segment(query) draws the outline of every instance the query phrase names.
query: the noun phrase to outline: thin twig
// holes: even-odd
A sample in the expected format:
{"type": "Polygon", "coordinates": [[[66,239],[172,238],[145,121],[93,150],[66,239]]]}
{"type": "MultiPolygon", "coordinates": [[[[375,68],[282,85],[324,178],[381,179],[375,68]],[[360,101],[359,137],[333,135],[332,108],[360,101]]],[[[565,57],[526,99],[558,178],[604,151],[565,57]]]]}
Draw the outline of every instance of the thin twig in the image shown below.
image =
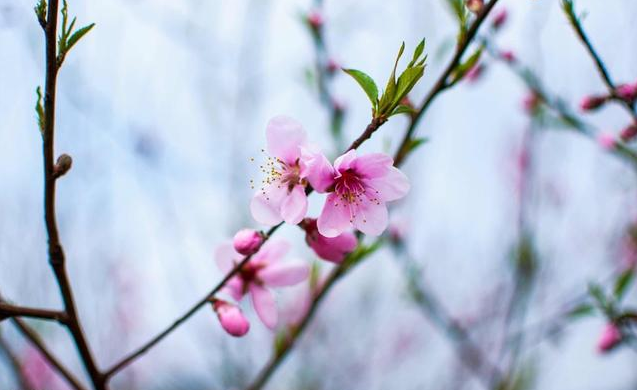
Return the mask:
{"type": "Polygon", "coordinates": [[[34,348],[38,350],[57,372],[67,381],[70,386],[76,390],[87,390],[85,386],[68,370],[48,348],[35,330],[34,330],[22,320],[18,318],[12,318],[11,320],[21,334],[28,339],[34,348]]]}
{"type": "Polygon", "coordinates": [[[395,157],[396,165],[401,165],[409,152],[409,146],[415,133],[418,123],[424,115],[431,104],[440,93],[450,87],[448,80],[459,64],[463,56],[470,44],[475,38],[480,27],[499,0],[492,0],[484,6],[468,30],[462,41],[459,42],[454,55],[449,63],[437,80],[433,87],[426,96],[416,113],[412,117],[406,133],[396,153],[395,157]]]}
{"type": "Polygon", "coordinates": [[[25,307],[13,305],[5,302],[0,302],[0,321],[13,317],[24,317],[56,321],[62,324],[65,324],[67,320],[67,316],[64,311],[60,311],[44,309],[25,307]]]}
{"type": "Polygon", "coordinates": [[[56,88],[59,65],[57,58],[57,50],[58,0],[50,0],[48,4],[47,17],[45,28],[46,48],[46,73],[44,103],[43,152],[44,162],[44,192],[45,220],[48,239],[48,252],[50,265],[53,269],[63,300],[66,313],[68,317],[67,326],[73,338],[83,363],[96,390],[106,390],[106,383],[95,362],[79,320],[71,285],[66,271],[64,251],[60,239],[56,219],[55,199],[56,193],[56,182],[58,178],[55,171],[54,155],[55,127],[55,110],[56,88]]]}

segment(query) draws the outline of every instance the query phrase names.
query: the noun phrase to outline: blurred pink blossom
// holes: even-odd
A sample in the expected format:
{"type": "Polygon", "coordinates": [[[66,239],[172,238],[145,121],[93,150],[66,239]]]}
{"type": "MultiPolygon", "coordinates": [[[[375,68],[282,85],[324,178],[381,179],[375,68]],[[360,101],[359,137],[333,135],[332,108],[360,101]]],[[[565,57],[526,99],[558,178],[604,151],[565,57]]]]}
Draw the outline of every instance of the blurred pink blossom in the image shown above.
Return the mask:
{"type": "Polygon", "coordinates": [[[616,325],[612,323],[608,323],[604,328],[598,342],[597,348],[599,353],[605,353],[611,350],[615,347],[621,342],[622,338],[622,334],[620,330],[616,325]]]}
{"type": "Polygon", "coordinates": [[[536,112],[540,105],[542,100],[538,94],[532,91],[531,91],[524,97],[523,102],[523,107],[525,111],[529,114],[533,114],[536,112]]]}
{"type": "Polygon", "coordinates": [[[235,250],[240,254],[246,256],[254,254],[259,248],[263,241],[263,235],[259,232],[252,229],[243,229],[238,231],[235,235],[233,239],[233,245],[235,250]]]}
{"type": "Polygon", "coordinates": [[[272,226],[284,221],[291,224],[297,224],[304,218],[307,211],[308,203],[305,189],[306,185],[301,158],[301,147],[306,144],[306,134],[300,123],[291,118],[283,116],[277,116],[269,121],[266,130],[268,161],[262,166],[262,170],[266,177],[263,181],[263,185],[255,194],[250,205],[252,215],[257,222],[272,226]]]}
{"type": "Polygon", "coordinates": [[[322,154],[314,154],[308,157],[306,161],[308,169],[307,179],[316,191],[329,193],[317,223],[319,232],[326,237],[337,237],[352,226],[366,234],[374,236],[380,235],[388,225],[388,214],[386,202],[400,199],[406,195],[410,187],[409,180],[400,170],[393,166],[393,159],[388,155],[381,153],[373,153],[358,157],[354,149],[337,158],[333,167],[322,154]]]}
{"type": "Polygon", "coordinates": [[[637,83],[629,83],[625,84],[619,85],[616,89],[617,96],[626,101],[631,102],[637,99],[637,83]]]}
{"type": "Polygon", "coordinates": [[[475,82],[479,80],[483,74],[485,69],[484,65],[480,63],[475,65],[467,72],[465,78],[466,76],[467,81],[471,82],[475,82]]]}
{"type": "Polygon", "coordinates": [[[322,13],[318,10],[313,10],[308,13],[307,17],[307,21],[310,26],[314,29],[316,30],[320,29],[323,25],[325,21],[322,13]]]}
{"type": "Polygon", "coordinates": [[[23,358],[22,369],[23,374],[30,386],[35,390],[47,390],[52,388],[52,384],[54,377],[52,370],[40,352],[30,347],[28,347],[25,351],[23,358]]]}
{"type": "Polygon", "coordinates": [[[346,255],[354,250],[358,244],[356,236],[350,231],[346,231],[335,237],[326,237],[320,234],[317,227],[317,220],[312,218],[307,218],[302,222],[302,226],[306,233],[306,242],[314,251],[322,259],[337,263],[341,263],[346,255]]]}
{"type": "Polygon", "coordinates": [[[502,52],[501,53],[500,55],[503,60],[509,63],[515,62],[516,61],[516,57],[513,51],[507,50],[502,52]]]}
{"type": "Polygon", "coordinates": [[[492,26],[494,29],[498,29],[502,27],[506,22],[508,18],[508,11],[505,9],[500,9],[495,15],[492,22],[492,26]]]}
{"type": "MultiPolygon", "coordinates": [[[[309,266],[304,263],[294,263],[282,264],[280,261],[288,251],[290,246],[286,241],[278,240],[269,240],[261,248],[242,268],[240,272],[229,280],[223,290],[229,294],[234,300],[239,301],[249,292],[254,309],[261,320],[268,328],[273,329],[277,322],[277,310],[273,294],[268,287],[279,287],[295,285],[306,279],[309,274],[309,266]]],[[[218,266],[222,272],[228,273],[242,260],[243,256],[236,252],[231,244],[227,243],[219,246],[216,251],[215,258],[218,266]]]]}
{"type": "Polygon", "coordinates": [[[613,150],[616,145],[616,140],[614,136],[610,133],[606,132],[601,132],[603,133],[598,134],[597,139],[598,144],[604,149],[607,150],[613,150]]]}
{"type": "Polygon", "coordinates": [[[239,307],[226,301],[220,300],[215,300],[213,304],[213,308],[216,313],[221,324],[224,330],[229,334],[236,337],[244,336],[249,331],[250,325],[239,307]]]}
{"type": "Polygon", "coordinates": [[[466,0],[466,5],[469,10],[474,13],[479,13],[482,9],[484,5],[484,0],[466,0]]]}
{"type": "Polygon", "coordinates": [[[580,109],[583,111],[591,111],[601,107],[608,100],[608,96],[596,95],[589,95],[591,96],[586,96],[581,100],[580,105],[580,109]]]}

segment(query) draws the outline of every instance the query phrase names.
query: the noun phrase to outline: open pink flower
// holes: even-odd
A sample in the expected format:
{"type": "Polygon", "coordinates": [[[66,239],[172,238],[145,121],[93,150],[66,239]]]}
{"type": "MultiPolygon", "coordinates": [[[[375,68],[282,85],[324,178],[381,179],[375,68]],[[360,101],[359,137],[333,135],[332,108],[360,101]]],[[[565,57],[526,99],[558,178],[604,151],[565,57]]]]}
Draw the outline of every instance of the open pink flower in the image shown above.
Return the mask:
{"type": "MultiPolygon", "coordinates": [[[[269,328],[273,329],[277,322],[277,311],[274,296],[268,287],[279,287],[295,285],[306,279],[309,274],[309,265],[302,263],[292,263],[284,264],[279,261],[289,251],[289,245],[286,241],[272,240],[265,243],[257,253],[244,265],[239,273],[228,281],[224,289],[234,300],[239,301],[249,292],[253,306],[262,322],[269,328]]],[[[218,247],[215,254],[216,261],[219,268],[226,273],[230,272],[234,266],[242,261],[243,257],[235,251],[231,243],[227,243],[218,247]]]]}
{"type": "Polygon", "coordinates": [[[250,207],[253,217],[260,223],[272,226],[284,221],[291,224],[297,224],[304,218],[307,211],[308,203],[305,191],[306,183],[301,161],[301,148],[306,142],[306,134],[300,123],[291,118],[283,116],[278,116],[269,121],[266,131],[268,159],[262,169],[266,175],[261,187],[252,199],[250,207]]]}
{"type": "Polygon", "coordinates": [[[335,237],[326,237],[320,234],[317,227],[317,219],[307,218],[302,222],[302,226],[306,233],[306,242],[320,258],[336,263],[341,263],[347,254],[352,252],[356,248],[358,241],[356,237],[351,231],[347,231],[335,237]]]}
{"type": "Polygon", "coordinates": [[[358,157],[353,149],[336,159],[333,168],[325,157],[319,154],[308,155],[305,161],[307,168],[307,178],[316,191],[329,193],[320,216],[317,222],[318,230],[324,237],[337,237],[352,226],[366,234],[374,236],[380,235],[388,225],[388,215],[386,202],[399,199],[406,195],[410,187],[407,177],[399,170],[393,166],[393,159],[384,153],[373,153],[358,157]]]}

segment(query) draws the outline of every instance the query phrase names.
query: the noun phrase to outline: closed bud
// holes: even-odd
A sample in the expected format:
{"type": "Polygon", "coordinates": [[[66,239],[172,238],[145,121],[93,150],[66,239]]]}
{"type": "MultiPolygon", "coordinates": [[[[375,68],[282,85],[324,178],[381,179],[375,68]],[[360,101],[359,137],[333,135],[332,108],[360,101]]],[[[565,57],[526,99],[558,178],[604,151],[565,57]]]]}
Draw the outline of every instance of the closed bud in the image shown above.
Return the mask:
{"type": "Polygon", "coordinates": [[[629,142],[637,136],[637,124],[633,123],[625,128],[621,131],[620,136],[621,140],[625,142],[629,142]]]}
{"type": "Polygon", "coordinates": [[[609,323],[604,328],[598,342],[597,348],[599,353],[604,353],[608,352],[614,348],[621,343],[622,339],[622,334],[619,328],[613,323],[609,323]]]}
{"type": "Polygon", "coordinates": [[[516,61],[516,59],[515,54],[511,51],[503,51],[501,54],[501,58],[505,61],[509,63],[512,63],[516,61]]]}
{"type": "Polygon", "coordinates": [[[479,13],[482,9],[484,5],[484,0],[466,0],[466,5],[469,10],[474,13],[479,13]]]}
{"type": "Polygon", "coordinates": [[[314,10],[310,12],[309,13],[306,18],[307,22],[312,29],[315,30],[320,30],[324,23],[324,19],[322,14],[319,10],[314,10]]]}
{"type": "Polygon", "coordinates": [[[580,109],[583,111],[590,111],[595,110],[599,108],[605,104],[609,97],[600,95],[594,96],[596,95],[590,95],[592,96],[587,96],[582,99],[580,103],[580,109]]]}
{"type": "Polygon", "coordinates": [[[506,22],[508,18],[508,13],[505,9],[501,9],[495,16],[492,22],[492,28],[496,29],[496,30],[502,27],[506,22]]]}
{"type": "Polygon", "coordinates": [[[328,73],[333,74],[338,70],[340,69],[340,67],[339,63],[335,60],[331,58],[327,60],[327,63],[326,68],[328,72],[328,73]]]}
{"type": "Polygon", "coordinates": [[[245,256],[251,255],[257,252],[264,240],[263,234],[259,232],[252,229],[242,229],[236,233],[233,239],[233,245],[235,250],[239,253],[245,256]]]}
{"type": "Polygon", "coordinates": [[[63,154],[58,157],[55,166],[54,164],[53,174],[55,178],[62,176],[67,173],[70,169],[72,165],[72,157],[67,154],[63,154]]]}
{"type": "Polygon", "coordinates": [[[623,100],[630,103],[634,102],[637,98],[637,83],[632,84],[623,84],[617,87],[615,91],[616,95],[623,100]]]}
{"type": "Polygon", "coordinates": [[[597,141],[600,146],[604,149],[606,150],[610,150],[614,149],[616,145],[616,141],[615,137],[611,134],[606,132],[601,132],[597,137],[597,141]]]}
{"type": "Polygon", "coordinates": [[[245,335],[249,331],[250,325],[249,323],[238,306],[222,300],[215,300],[212,302],[213,308],[217,315],[221,325],[227,333],[235,337],[240,337],[245,335]]]}

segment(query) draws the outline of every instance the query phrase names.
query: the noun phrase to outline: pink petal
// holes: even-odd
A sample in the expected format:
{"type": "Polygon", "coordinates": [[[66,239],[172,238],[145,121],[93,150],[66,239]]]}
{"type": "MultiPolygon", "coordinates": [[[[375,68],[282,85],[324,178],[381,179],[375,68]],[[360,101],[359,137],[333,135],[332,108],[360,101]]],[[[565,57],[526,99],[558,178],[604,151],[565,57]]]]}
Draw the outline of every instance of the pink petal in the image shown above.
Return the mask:
{"type": "Polygon", "coordinates": [[[342,171],[346,170],[350,168],[353,161],[357,158],[356,156],[356,152],[355,150],[351,150],[346,153],[342,155],[335,160],[334,167],[337,171],[342,171]]]}
{"type": "Polygon", "coordinates": [[[393,165],[393,160],[389,155],[382,153],[374,153],[361,156],[352,161],[351,167],[360,177],[371,179],[385,176],[393,165]]]}
{"type": "Polygon", "coordinates": [[[279,263],[262,268],[256,276],[265,284],[271,287],[278,287],[291,286],[299,283],[306,279],[309,275],[309,267],[306,263],[284,264],[279,263]]]}
{"type": "Polygon", "coordinates": [[[386,205],[369,199],[363,196],[355,211],[354,220],[353,222],[355,227],[362,232],[371,236],[379,236],[386,228],[388,224],[388,213],[386,205]]]}
{"type": "Polygon", "coordinates": [[[287,241],[280,239],[274,239],[266,241],[261,248],[252,258],[249,262],[256,264],[270,264],[276,262],[284,257],[290,249],[291,245],[287,241]]]}
{"type": "Polygon", "coordinates": [[[307,212],[308,204],[307,195],[306,197],[304,186],[300,185],[296,185],[290,193],[285,197],[281,206],[281,216],[286,223],[294,225],[298,224],[305,216],[307,212]]]}
{"type": "Polygon", "coordinates": [[[217,301],[213,307],[224,330],[231,335],[237,337],[244,336],[249,331],[250,325],[239,307],[224,301],[217,301]]]}
{"type": "Polygon", "coordinates": [[[270,329],[274,329],[277,323],[277,310],[273,294],[267,289],[254,283],[252,283],[249,288],[254,308],[262,322],[270,329]]]}
{"type": "Polygon", "coordinates": [[[258,191],[252,199],[250,206],[251,212],[253,217],[256,221],[265,225],[273,226],[281,222],[282,218],[280,214],[281,204],[283,201],[286,194],[287,190],[284,186],[279,186],[277,181],[272,184],[265,187],[264,191],[258,191]]]}
{"type": "Polygon", "coordinates": [[[267,147],[268,152],[271,156],[276,157],[289,164],[294,164],[300,156],[300,146],[304,145],[306,141],[306,134],[300,123],[293,119],[285,116],[278,116],[271,119],[268,124],[266,129],[267,147]]]}
{"type": "Polygon", "coordinates": [[[239,301],[243,298],[244,294],[244,284],[243,280],[238,276],[234,276],[226,283],[222,290],[224,292],[231,296],[235,301],[239,301]]]}
{"type": "Polygon", "coordinates": [[[383,177],[365,181],[365,184],[370,188],[369,191],[372,195],[382,202],[393,201],[403,197],[410,191],[410,184],[407,176],[398,169],[394,167],[391,167],[387,174],[383,177]]]}
{"type": "Polygon", "coordinates": [[[223,273],[227,273],[231,271],[234,267],[237,261],[243,258],[240,254],[235,251],[231,243],[223,243],[216,248],[214,256],[218,267],[223,273]]]}
{"type": "Polygon", "coordinates": [[[323,154],[310,151],[302,147],[301,168],[301,176],[307,179],[312,187],[318,192],[321,193],[325,192],[328,188],[334,184],[334,179],[336,172],[327,159],[323,154]]]}
{"type": "Polygon", "coordinates": [[[350,206],[339,198],[339,196],[334,193],[330,193],[327,197],[322,211],[317,221],[317,226],[320,234],[326,237],[336,237],[351,226],[351,219],[350,206]]]}
{"type": "Polygon", "coordinates": [[[318,234],[316,239],[310,241],[310,246],[320,258],[337,263],[342,262],[346,254],[350,253],[357,247],[357,237],[351,232],[347,231],[336,237],[330,238],[318,234]]]}

